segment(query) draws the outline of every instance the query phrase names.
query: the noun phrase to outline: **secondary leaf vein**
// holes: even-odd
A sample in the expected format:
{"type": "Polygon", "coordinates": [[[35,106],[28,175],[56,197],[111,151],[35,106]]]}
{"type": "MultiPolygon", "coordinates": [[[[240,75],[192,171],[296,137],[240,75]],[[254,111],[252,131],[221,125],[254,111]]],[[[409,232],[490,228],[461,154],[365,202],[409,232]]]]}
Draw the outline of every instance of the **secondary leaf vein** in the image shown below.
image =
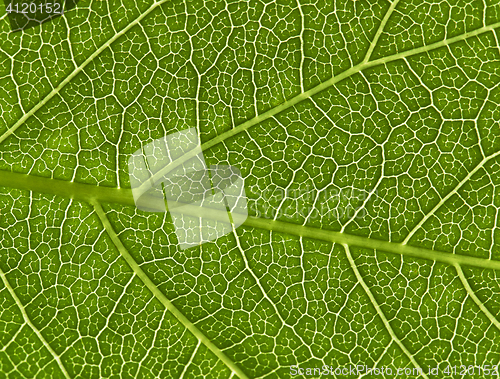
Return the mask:
{"type": "Polygon", "coordinates": [[[428,379],[428,376],[424,373],[422,369],[411,353],[407,349],[406,347],[397,336],[391,326],[389,322],[385,316],[376,300],[361,275],[358,269],[350,252],[349,246],[347,244],[343,244],[345,251],[351,267],[354,272],[357,279],[360,284],[369,298],[376,311],[390,335],[392,340],[396,343],[417,369],[421,370],[421,373],[424,378],[428,379]]]}
{"type": "Polygon", "coordinates": [[[187,317],[182,314],[151,280],[134,259],[122,243],[113,228],[107,217],[105,212],[100,203],[94,201],[92,204],[100,220],[115,246],[133,271],[141,280],[151,292],[165,307],[169,311],[199,340],[203,343],[225,364],[242,379],[248,379],[245,373],[202,333],[187,317]]]}
{"type": "Polygon", "coordinates": [[[56,362],[59,368],[65,377],[69,379],[70,377],[59,356],[52,348],[35,325],[31,321],[22,303],[11,286],[4,272],[0,268],[0,277],[3,283],[14,300],[20,311],[25,322],[33,331],[37,336],[44,346],[49,352],[56,362]]]}

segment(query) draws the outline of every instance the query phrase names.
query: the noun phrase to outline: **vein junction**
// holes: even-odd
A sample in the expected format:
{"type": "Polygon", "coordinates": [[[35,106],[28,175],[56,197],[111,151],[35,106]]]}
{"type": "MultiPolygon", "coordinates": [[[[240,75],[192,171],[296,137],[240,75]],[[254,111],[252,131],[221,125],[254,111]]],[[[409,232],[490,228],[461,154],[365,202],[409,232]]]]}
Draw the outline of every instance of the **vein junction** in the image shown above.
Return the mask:
{"type": "MultiPolygon", "coordinates": [[[[338,243],[378,250],[419,258],[447,263],[451,265],[462,264],[484,268],[496,269],[500,270],[500,262],[488,259],[450,253],[381,240],[296,224],[289,222],[253,217],[248,217],[243,226],[252,227],[299,236],[307,238],[316,239],[332,243],[338,243]]],[[[128,206],[135,206],[131,190],[83,184],[2,171],[0,177],[0,186],[8,187],[60,196],[88,202],[95,204],[105,202],[122,204],[128,206]]]]}

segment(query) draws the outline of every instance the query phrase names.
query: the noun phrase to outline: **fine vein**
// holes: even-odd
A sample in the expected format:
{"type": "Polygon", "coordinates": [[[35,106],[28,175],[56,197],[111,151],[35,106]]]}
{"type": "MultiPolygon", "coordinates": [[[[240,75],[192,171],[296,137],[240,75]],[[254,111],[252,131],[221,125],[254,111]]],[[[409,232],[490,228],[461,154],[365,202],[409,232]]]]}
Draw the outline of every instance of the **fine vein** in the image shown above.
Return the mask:
{"type": "Polygon", "coordinates": [[[37,336],[43,345],[48,351],[54,359],[65,378],[69,379],[70,377],[60,358],[45,339],[41,333],[30,320],[22,303],[18,297],[8,281],[6,276],[4,272],[0,269],[0,278],[14,300],[20,311],[25,322],[33,331],[37,336]]]}
{"type": "Polygon", "coordinates": [[[378,42],[381,35],[382,34],[389,19],[397,5],[399,1],[400,0],[394,0],[385,15],[381,23],[369,48],[364,60],[363,61],[364,63],[368,62],[378,42]]]}
{"type": "Polygon", "coordinates": [[[500,321],[495,318],[495,317],[478,298],[470,286],[468,281],[460,265],[456,263],[454,266],[462,283],[470,297],[487,317],[494,326],[500,331],[500,321]]]}
{"type": "MultiPolygon", "coordinates": [[[[246,130],[253,126],[262,122],[309,98],[349,77],[366,69],[387,63],[410,56],[433,50],[486,32],[491,31],[500,26],[500,22],[451,38],[418,48],[406,51],[386,57],[371,61],[365,61],[323,82],[312,88],[293,97],[279,105],[253,118],[248,120],[237,126],[201,144],[200,147],[202,151],[209,149],[217,144],[246,130]]],[[[192,149],[181,157],[170,163],[153,175],[150,180],[155,182],[169,172],[195,156],[198,152],[197,149],[192,149]]]]}
{"type": "Polygon", "coordinates": [[[152,4],[147,10],[102,45],[84,61],[81,65],[77,67],[62,81],[38,103],[26,113],[2,135],[0,137],[0,144],[9,136],[13,133],[28,119],[33,115],[44,105],[55,96],[77,75],[90,63],[115,41],[136,25],[153,10],[158,6],[170,0],[162,0],[152,4]]]}
{"type": "MultiPolygon", "coordinates": [[[[248,217],[243,225],[307,238],[316,239],[328,242],[352,245],[430,260],[440,261],[452,265],[461,264],[483,268],[500,270],[500,261],[450,253],[414,246],[332,231],[309,226],[305,226],[289,222],[253,217],[248,217]]],[[[131,190],[122,188],[121,189],[70,182],[9,172],[0,171],[0,186],[40,192],[88,202],[93,204],[105,202],[117,203],[129,206],[135,206],[131,190]]],[[[222,216],[213,211],[209,212],[215,219],[222,216]]],[[[196,207],[193,212],[197,212],[201,209],[196,207]]],[[[184,206],[187,212],[190,207],[184,206]]],[[[226,212],[221,212],[226,216],[226,212]]]]}
{"type": "Polygon", "coordinates": [[[390,335],[392,339],[409,359],[412,363],[421,373],[424,378],[428,379],[428,377],[410,352],[408,351],[406,347],[401,341],[395,333],[389,322],[386,317],[376,300],[368,286],[361,275],[353,258],[350,252],[349,245],[343,244],[344,249],[352,270],[353,270],[356,277],[358,281],[369,298],[378,315],[381,319],[385,327],[390,335]]]}
{"type": "MultiPolygon", "coordinates": [[[[500,22],[492,24],[461,35],[431,44],[375,60],[371,61],[365,61],[329,79],[306,91],[301,93],[277,106],[215,137],[201,145],[202,150],[208,149],[230,137],[240,133],[257,124],[285,110],[314,95],[348,77],[365,69],[413,55],[432,50],[441,47],[475,36],[491,31],[500,26],[500,22]]],[[[136,25],[148,14],[159,5],[169,0],[162,0],[153,4],[149,9],[98,49],[39,103],[35,106],[20,119],[0,137],[0,144],[31,116],[54,96],[95,58],[113,42],[135,25],[136,25]]],[[[191,157],[188,153],[186,156],[176,160],[174,165],[168,168],[172,169],[191,157]]]]}
{"type": "Polygon", "coordinates": [[[101,205],[97,202],[93,202],[92,204],[102,224],[118,250],[130,267],[152,293],[165,307],[171,313],[200,341],[208,348],[225,364],[242,379],[248,379],[245,373],[214,344],[188,319],[174,306],[151,280],[130,254],[118,237],[104,211],[101,205]]]}
{"type": "Polygon", "coordinates": [[[445,196],[435,205],[431,211],[427,213],[413,229],[408,234],[402,243],[403,245],[408,243],[411,238],[431,216],[434,215],[437,210],[452,196],[457,193],[462,186],[469,181],[472,176],[479,170],[489,161],[494,158],[500,155],[500,151],[499,151],[487,157],[486,157],[472,170],[445,196]]]}

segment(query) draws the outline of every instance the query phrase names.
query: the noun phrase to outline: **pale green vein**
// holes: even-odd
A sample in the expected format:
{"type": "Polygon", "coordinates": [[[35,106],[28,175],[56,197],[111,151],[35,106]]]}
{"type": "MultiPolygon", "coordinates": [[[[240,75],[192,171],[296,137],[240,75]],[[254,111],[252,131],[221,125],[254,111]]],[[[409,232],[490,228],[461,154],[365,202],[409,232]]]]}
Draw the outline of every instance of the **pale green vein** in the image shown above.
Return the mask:
{"type": "Polygon", "coordinates": [[[348,234],[311,227],[294,224],[288,222],[278,221],[260,218],[249,217],[243,225],[284,233],[335,243],[346,244],[352,246],[356,246],[398,254],[418,258],[443,262],[452,265],[457,263],[467,265],[484,268],[500,270],[500,261],[493,260],[449,253],[414,246],[404,245],[397,243],[348,234]]]}
{"type": "MultiPolygon", "coordinates": [[[[413,55],[436,49],[456,42],[494,30],[496,28],[500,27],[500,22],[498,22],[461,35],[418,48],[406,51],[386,57],[371,61],[361,63],[326,81],[321,83],[307,91],[303,92],[275,107],[229,130],[202,144],[201,147],[202,151],[206,150],[223,141],[242,132],[255,125],[305,100],[347,78],[365,69],[390,62],[413,55]]],[[[34,107],[20,119],[0,137],[0,144],[39,109],[54,96],[95,58],[113,42],[135,25],[136,25],[148,14],[159,5],[164,3],[169,0],[163,0],[153,4],[149,9],[97,50],[80,66],[65,79],[38,104],[34,107]]],[[[186,154],[186,155],[167,166],[165,171],[157,174],[162,175],[181,164],[193,156],[193,154],[186,154]]],[[[195,149],[190,152],[194,153],[195,149]]]]}
{"type": "MultiPolygon", "coordinates": [[[[260,123],[309,98],[347,78],[368,68],[384,64],[413,55],[429,51],[461,41],[468,38],[492,31],[496,28],[500,27],[500,22],[464,34],[415,49],[406,51],[386,57],[371,61],[363,62],[323,82],[312,88],[293,97],[279,105],[253,118],[248,120],[200,145],[202,151],[209,149],[225,140],[245,131],[256,124],[260,123]]],[[[172,170],[195,156],[200,152],[194,149],[167,165],[152,176],[150,180],[155,182],[172,170]]],[[[148,185],[145,182],[144,187],[139,187],[139,191],[144,189],[148,185]]]]}
{"type": "Polygon", "coordinates": [[[108,40],[93,53],[79,66],[74,70],[49,93],[38,103],[27,112],[2,135],[0,137],[0,144],[9,136],[17,130],[22,124],[39,110],[43,106],[55,96],[77,75],[90,63],[115,41],[136,25],[153,10],[158,6],[170,0],[161,0],[152,4],[147,10],[108,40]]]}
{"type": "Polygon", "coordinates": [[[428,377],[413,356],[407,349],[395,333],[386,317],[360,273],[358,269],[350,252],[349,246],[347,244],[343,244],[344,248],[352,270],[354,271],[355,276],[369,298],[378,315],[381,319],[392,340],[398,345],[403,352],[409,359],[414,366],[419,370],[424,378],[428,379],[428,377]]]}
{"type": "Polygon", "coordinates": [[[395,60],[400,59],[430,51],[462,41],[467,39],[473,37],[489,32],[493,32],[495,29],[500,27],[500,22],[498,22],[490,25],[479,28],[473,31],[468,32],[451,38],[440,41],[432,44],[409,50],[386,57],[381,58],[369,62],[366,64],[373,64],[369,67],[373,66],[386,63],[391,62],[395,60]]]}
{"type": "Polygon", "coordinates": [[[277,316],[282,325],[285,325],[291,329],[296,337],[299,338],[302,343],[308,351],[311,356],[315,355],[311,350],[311,348],[304,340],[301,335],[297,333],[294,327],[286,322],[283,318],[281,314],[276,305],[269,296],[267,292],[263,287],[261,282],[250,266],[244,250],[241,245],[240,238],[238,234],[233,224],[233,233],[235,237],[235,241],[243,261],[246,269],[254,279],[264,298],[269,304],[272,308],[274,312],[277,316]]]}
{"type": "Polygon", "coordinates": [[[187,372],[187,371],[192,364],[195,357],[201,344],[201,340],[198,340],[198,341],[197,345],[192,353],[190,358],[189,360],[185,365],[183,370],[180,375],[178,379],[183,379],[187,372]]]}
{"type": "MultiPolygon", "coordinates": [[[[147,350],[138,364],[134,377],[134,379],[143,378],[146,370],[148,370],[144,366],[144,364],[147,360],[152,358],[153,348],[158,345],[159,334],[162,329],[163,322],[159,322],[157,328],[155,328],[154,333],[151,344],[150,343],[151,348],[147,349],[147,350]]],[[[161,320],[164,320],[168,312],[168,311],[165,307],[163,313],[161,320]]]]}
{"type": "Polygon", "coordinates": [[[214,344],[188,319],[173,305],[151,280],[134,259],[122,243],[114,230],[101,205],[97,202],[92,203],[97,214],[107,233],[118,250],[130,267],[151,292],[165,307],[171,313],[200,341],[208,348],[228,367],[242,379],[248,379],[245,373],[214,344]]]}
{"type": "Polygon", "coordinates": [[[389,19],[397,5],[399,1],[400,0],[394,0],[391,4],[390,8],[389,8],[380,24],[378,29],[365,57],[363,61],[363,63],[364,63],[368,62],[376,46],[381,35],[382,34],[389,19]]]}
{"type": "Polygon", "coordinates": [[[48,351],[54,359],[65,378],[70,378],[70,377],[60,358],[45,339],[41,333],[30,320],[22,303],[11,286],[4,272],[0,268],[0,278],[14,300],[19,309],[21,313],[25,323],[30,327],[37,336],[43,345],[48,351]]]}
{"type": "MultiPolygon", "coordinates": [[[[391,340],[387,345],[382,353],[375,363],[373,364],[373,368],[378,368],[380,363],[389,350],[389,349],[392,345],[394,341],[391,338],[391,340]]],[[[359,375],[358,379],[360,379],[368,375],[371,375],[368,371],[359,375]]]]}
{"type": "Polygon", "coordinates": [[[329,87],[348,77],[365,69],[397,60],[402,58],[436,49],[487,32],[491,31],[500,26],[500,22],[493,24],[465,34],[448,39],[429,45],[403,52],[387,57],[359,64],[328,80],[319,84],[312,88],[257,116],[243,123],[232,129],[217,136],[201,145],[202,150],[206,150],[223,141],[237,134],[242,132],[255,125],[289,108],[294,106],[300,102],[311,97],[329,87]]]}
{"type": "MultiPolygon", "coordinates": [[[[443,252],[435,250],[360,236],[295,224],[289,222],[253,217],[248,217],[243,225],[252,227],[335,243],[347,244],[357,246],[424,259],[443,262],[452,265],[458,264],[500,270],[500,261],[476,257],[443,252]]],[[[106,202],[117,203],[129,206],[135,206],[132,194],[130,189],[120,189],[69,182],[46,178],[36,177],[22,174],[0,171],[0,187],[8,187],[51,194],[88,202],[92,204],[106,202]]],[[[225,220],[228,214],[224,211],[219,212],[211,210],[203,217],[225,220]]],[[[186,213],[190,212],[194,215],[200,216],[200,208],[181,204],[186,213]]]]}
{"type": "Polygon", "coordinates": [[[469,181],[472,176],[479,170],[489,161],[500,155],[500,151],[499,151],[487,157],[486,157],[458,183],[455,187],[434,206],[432,210],[427,213],[420,221],[410,232],[401,244],[406,245],[411,238],[422,226],[439,208],[452,196],[457,193],[460,188],[469,181]]]}
{"type": "Polygon", "coordinates": [[[454,266],[462,283],[464,286],[468,294],[471,298],[497,329],[500,331],[500,321],[495,318],[495,317],[478,298],[470,286],[468,281],[464,274],[462,269],[459,264],[455,264],[454,266]]]}
{"type": "MultiPolygon", "coordinates": [[[[301,56],[299,66],[299,79],[302,93],[303,92],[305,91],[304,86],[304,74],[303,76],[304,69],[305,49],[304,34],[306,30],[305,27],[305,16],[300,1],[297,1],[297,7],[299,11],[300,15],[301,28],[300,39],[300,52],[301,56]]],[[[257,110],[257,106],[255,109],[257,110]]]]}

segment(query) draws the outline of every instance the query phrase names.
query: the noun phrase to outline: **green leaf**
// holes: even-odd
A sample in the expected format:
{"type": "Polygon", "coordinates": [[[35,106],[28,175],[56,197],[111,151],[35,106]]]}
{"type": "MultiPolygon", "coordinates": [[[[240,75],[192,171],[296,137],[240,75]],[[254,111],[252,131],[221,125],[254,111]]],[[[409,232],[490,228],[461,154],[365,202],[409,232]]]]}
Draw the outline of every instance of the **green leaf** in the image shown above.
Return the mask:
{"type": "MultiPolygon", "coordinates": [[[[83,1],[62,16],[25,31],[12,32],[3,5],[0,36],[0,376],[48,378],[262,378],[317,377],[325,364],[332,370],[358,365],[401,372],[400,377],[464,377],[461,366],[476,366],[465,377],[491,377],[484,371],[500,364],[500,175],[500,4],[496,1],[422,2],[410,0],[378,1],[253,1],[213,2],[168,0],[123,2],[83,1]],[[127,166],[130,155],[151,141],[190,128],[196,128],[207,165],[230,165],[241,170],[249,203],[249,219],[232,233],[188,250],[181,250],[169,214],[142,212],[134,206],[127,166]]],[[[369,377],[375,374],[361,371],[347,377],[369,377]]]]}

